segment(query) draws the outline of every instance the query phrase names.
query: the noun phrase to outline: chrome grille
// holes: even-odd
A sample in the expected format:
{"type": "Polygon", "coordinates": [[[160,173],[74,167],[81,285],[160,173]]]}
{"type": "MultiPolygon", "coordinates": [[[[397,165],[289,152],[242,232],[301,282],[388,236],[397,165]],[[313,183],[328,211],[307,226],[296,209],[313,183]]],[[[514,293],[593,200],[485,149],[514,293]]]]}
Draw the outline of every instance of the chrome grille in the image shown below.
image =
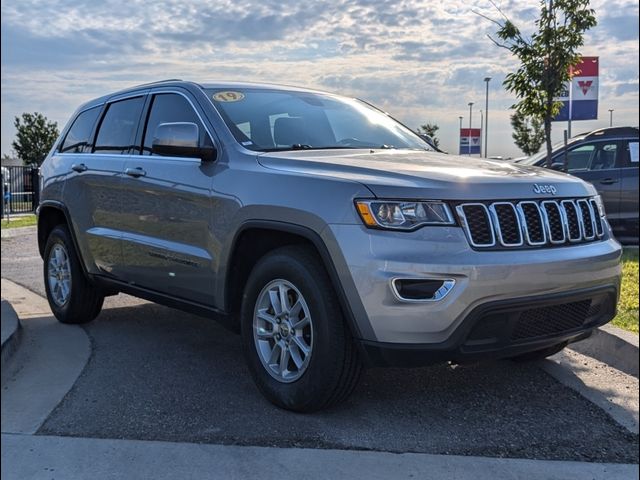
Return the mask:
{"type": "Polygon", "coordinates": [[[598,221],[599,215],[599,209],[597,203],[594,199],[590,199],[589,202],[593,216],[596,232],[596,237],[602,237],[604,233],[604,227],[602,221],[598,221]]]}
{"type": "Polygon", "coordinates": [[[561,244],[566,242],[565,219],[562,209],[558,203],[554,201],[545,201],[541,203],[545,219],[546,224],[545,226],[549,235],[550,242],[553,244],[561,244]]]}
{"type": "Polygon", "coordinates": [[[540,207],[536,202],[530,201],[519,202],[517,206],[527,243],[530,245],[543,245],[546,243],[547,237],[545,229],[545,218],[540,207]]]}
{"type": "Polygon", "coordinates": [[[581,240],[582,236],[581,219],[580,220],[578,209],[575,202],[571,200],[562,200],[561,205],[565,217],[569,242],[577,242],[581,240]]]}
{"type": "Polygon", "coordinates": [[[550,200],[540,201],[531,200],[516,202],[512,201],[463,203],[457,205],[456,210],[471,245],[478,248],[497,248],[538,247],[546,245],[561,245],[569,243],[582,243],[602,238],[604,234],[604,225],[594,199],[566,199],[561,201],[550,200]]]}
{"type": "Polygon", "coordinates": [[[472,246],[480,247],[496,245],[494,233],[488,209],[483,203],[471,203],[462,205],[458,207],[458,212],[467,227],[468,238],[472,246]]]}
{"type": "Polygon", "coordinates": [[[497,202],[490,205],[490,211],[493,217],[493,223],[501,226],[496,231],[498,239],[501,245],[507,247],[523,245],[522,231],[516,208],[513,204],[506,202],[497,202]]]}
{"type": "Polygon", "coordinates": [[[588,240],[594,239],[596,235],[595,231],[594,216],[588,201],[583,199],[577,201],[577,205],[580,213],[580,218],[582,222],[583,230],[583,237],[588,240]]]}

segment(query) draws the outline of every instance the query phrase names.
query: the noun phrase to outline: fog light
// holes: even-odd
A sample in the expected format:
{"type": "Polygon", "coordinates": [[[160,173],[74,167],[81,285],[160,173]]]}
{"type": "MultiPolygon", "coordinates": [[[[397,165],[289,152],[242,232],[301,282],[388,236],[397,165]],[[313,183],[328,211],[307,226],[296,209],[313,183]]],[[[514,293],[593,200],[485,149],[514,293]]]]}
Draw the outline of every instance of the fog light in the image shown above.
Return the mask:
{"type": "Polygon", "coordinates": [[[400,301],[408,301],[429,302],[442,300],[453,288],[455,284],[455,280],[451,279],[405,279],[397,278],[392,280],[391,285],[394,294],[400,301]]]}

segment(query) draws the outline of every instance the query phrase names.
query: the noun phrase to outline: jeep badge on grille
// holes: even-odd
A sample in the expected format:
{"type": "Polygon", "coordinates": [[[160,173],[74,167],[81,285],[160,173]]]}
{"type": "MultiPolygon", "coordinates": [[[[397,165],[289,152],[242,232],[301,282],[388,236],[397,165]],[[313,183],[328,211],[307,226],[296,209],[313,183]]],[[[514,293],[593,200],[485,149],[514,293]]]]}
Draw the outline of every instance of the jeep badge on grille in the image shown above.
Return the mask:
{"type": "Polygon", "coordinates": [[[558,192],[557,191],[556,187],[552,185],[548,185],[534,184],[533,187],[533,192],[537,194],[549,194],[554,195],[558,192]]]}

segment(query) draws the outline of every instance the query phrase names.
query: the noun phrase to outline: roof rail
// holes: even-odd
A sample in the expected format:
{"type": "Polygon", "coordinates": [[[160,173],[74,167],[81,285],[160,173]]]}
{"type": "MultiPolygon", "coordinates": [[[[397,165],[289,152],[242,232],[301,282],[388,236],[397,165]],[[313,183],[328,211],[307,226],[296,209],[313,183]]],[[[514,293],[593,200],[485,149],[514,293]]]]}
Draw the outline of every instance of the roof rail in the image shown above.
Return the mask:
{"type": "Polygon", "coordinates": [[[170,79],[166,79],[147,83],[141,84],[136,86],[136,88],[139,87],[149,86],[158,84],[171,82],[184,81],[181,79],[174,78],[170,79]]]}
{"type": "Polygon", "coordinates": [[[602,136],[607,137],[613,136],[628,135],[638,135],[638,127],[626,126],[619,126],[617,127],[607,127],[601,128],[588,132],[584,133],[585,138],[602,136]]]}

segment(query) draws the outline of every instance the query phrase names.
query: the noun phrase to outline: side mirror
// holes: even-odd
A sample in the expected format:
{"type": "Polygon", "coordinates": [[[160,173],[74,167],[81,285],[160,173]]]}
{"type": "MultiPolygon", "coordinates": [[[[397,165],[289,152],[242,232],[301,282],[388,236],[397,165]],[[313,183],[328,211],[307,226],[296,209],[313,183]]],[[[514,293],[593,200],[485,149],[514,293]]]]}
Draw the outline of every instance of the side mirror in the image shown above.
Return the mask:
{"type": "Polygon", "coordinates": [[[430,135],[422,133],[417,134],[427,143],[432,147],[436,148],[435,147],[434,141],[433,139],[430,135]]]}
{"type": "Polygon", "coordinates": [[[178,156],[199,158],[204,161],[211,161],[215,160],[216,153],[215,148],[208,146],[203,147],[199,146],[199,131],[198,127],[195,123],[187,122],[176,122],[172,123],[162,123],[157,126],[152,143],[152,153],[165,156],[178,156]]]}
{"type": "Polygon", "coordinates": [[[564,171],[564,163],[554,163],[551,165],[551,169],[553,170],[560,171],[564,171]]]}

